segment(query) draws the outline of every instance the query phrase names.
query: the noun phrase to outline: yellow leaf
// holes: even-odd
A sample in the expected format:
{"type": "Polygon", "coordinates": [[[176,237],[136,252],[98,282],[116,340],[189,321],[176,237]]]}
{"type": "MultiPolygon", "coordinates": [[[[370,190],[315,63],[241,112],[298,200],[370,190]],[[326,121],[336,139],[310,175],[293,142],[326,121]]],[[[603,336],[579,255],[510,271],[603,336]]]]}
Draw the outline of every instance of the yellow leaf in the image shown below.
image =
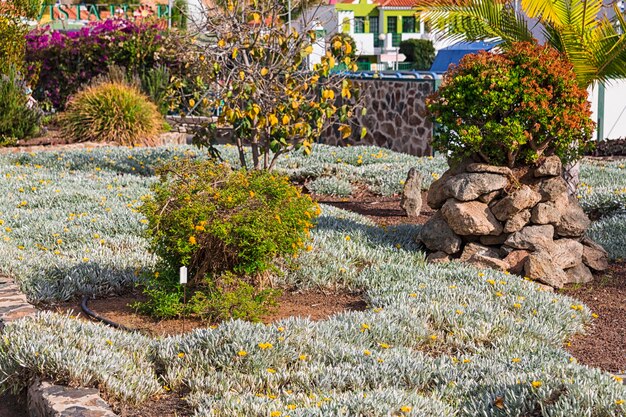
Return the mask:
{"type": "Polygon", "coordinates": [[[313,51],[313,47],[310,45],[305,48],[304,47],[303,53],[304,51],[305,55],[310,55],[313,51]]]}
{"type": "Polygon", "coordinates": [[[245,73],[242,71],[240,71],[239,76],[239,78],[243,81],[245,78],[245,73]]]}
{"type": "Polygon", "coordinates": [[[218,46],[221,48],[223,48],[225,45],[225,41],[222,39],[221,38],[218,42],[218,46]]]}
{"type": "Polygon", "coordinates": [[[367,132],[367,130],[364,126],[361,131],[361,133],[360,138],[362,139],[366,136],[367,132]]]}
{"type": "Polygon", "coordinates": [[[252,19],[254,23],[260,23],[261,19],[259,14],[257,13],[253,13],[252,15],[252,19]]]}
{"type": "Polygon", "coordinates": [[[282,124],[285,125],[289,124],[290,119],[289,116],[285,115],[284,115],[282,119],[282,124]]]}
{"type": "Polygon", "coordinates": [[[351,135],[352,131],[350,127],[346,125],[341,125],[338,130],[342,135],[342,139],[346,139],[347,138],[351,135]]]}
{"type": "Polygon", "coordinates": [[[269,71],[266,67],[262,68],[260,72],[262,76],[266,76],[269,72],[269,71]]]}
{"type": "Polygon", "coordinates": [[[333,45],[333,49],[339,49],[343,46],[342,45],[341,41],[337,40],[335,41],[334,41],[333,45]]]}
{"type": "Polygon", "coordinates": [[[270,124],[270,126],[276,126],[274,125],[278,124],[278,119],[275,114],[271,114],[268,116],[268,120],[270,124]]]}
{"type": "Polygon", "coordinates": [[[190,99],[189,101],[189,105],[190,107],[194,107],[195,105],[195,101],[194,99],[190,99]]]}
{"type": "Polygon", "coordinates": [[[233,60],[235,57],[236,59],[236,57],[238,53],[238,49],[237,47],[233,48],[232,55],[233,60]]]}
{"type": "Polygon", "coordinates": [[[350,54],[352,51],[352,47],[349,42],[346,42],[345,45],[345,52],[346,54],[350,54]]]}

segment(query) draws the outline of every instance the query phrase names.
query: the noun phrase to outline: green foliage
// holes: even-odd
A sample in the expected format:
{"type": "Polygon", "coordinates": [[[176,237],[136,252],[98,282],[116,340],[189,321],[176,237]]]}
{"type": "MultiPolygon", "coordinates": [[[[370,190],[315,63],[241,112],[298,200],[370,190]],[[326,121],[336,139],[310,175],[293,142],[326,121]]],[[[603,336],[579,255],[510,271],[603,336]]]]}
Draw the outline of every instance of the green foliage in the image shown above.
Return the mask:
{"type": "Polygon", "coordinates": [[[578,86],[571,65],[552,48],[528,43],[518,43],[502,54],[494,54],[483,52],[465,57],[458,66],[447,72],[441,87],[427,102],[427,106],[438,126],[434,136],[433,144],[439,151],[450,152],[452,158],[457,160],[471,156],[478,157],[487,163],[512,166],[533,163],[544,155],[557,154],[565,164],[579,159],[589,147],[594,125],[590,118],[591,113],[586,91],[578,86]]]}
{"type": "Polygon", "coordinates": [[[154,196],[145,200],[141,210],[149,222],[151,239],[156,253],[172,268],[187,265],[193,281],[200,281],[209,273],[220,273],[231,270],[243,274],[261,273],[271,268],[276,257],[296,254],[303,245],[317,210],[310,197],[301,195],[286,177],[272,175],[268,173],[248,173],[244,171],[233,171],[227,164],[217,164],[211,161],[195,161],[185,160],[167,165],[159,170],[160,180],[153,188],[154,196]]]}
{"type": "Polygon", "coordinates": [[[12,66],[21,69],[23,65],[24,54],[25,50],[25,36],[28,30],[28,26],[23,22],[23,18],[30,19],[34,19],[38,13],[41,0],[13,0],[9,1],[0,1],[0,74],[7,73],[12,66]]]}
{"type": "Polygon", "coordinates": [[[273,301],[275,291],[255,288],[249,281],[258,281],[262,273],[274,269],[277,258],[297,255],[303,246],[319,208],[306,196],[302,196],[286,177],[276,176],[263,171],[232,171],[228,165],[207,161],[182,160],[159,169],[160,181],[153,186],[154,196],[146,199],[141,209],[149,222],[149,234],[154,250],[164,262],[162,273],[149,285],[147,293],[152,300],[142,308],[152,314],[164,316],[191,313],[215,320],[230,317],[257,319],[273,301]],[[187,307],[180,305],[181,291],[177,284],[179,266],[188,266],[191,286],[196,290],[187,307]],[[231,273],[253,278],[241,279],[231,273]]]}
{"type": "Polygon", "coordinates": [[[409,39],[401,42],[398,51],[406,56],[406,62],[410,62],[415,63],[415,69],[420,70],[429,70],[435,58],[435,50],[431,40],[421,39],[409,39]]]}
{"type": "Polygon", "coordinates": [[[154,145],[156,137],[161,130],[163,123],[161,115],[155,105],[135,87],[123,83],[106,82],[88,87],[74,96],[69,102],[65,112],[59,118],[59,123],[63,132],[73,141],[92,141],[115,142],[125,146],[146,145],[154,145]]]}
{"type": "Polygon", "coordinates": [[[169,93],[169,88],[170,72],[166,66],[160,66],[147,70],[141,77],[141,83],[142,91],[146,93],[157,106],[161,114],[166,115],[170,106],[169,93]]]}
{"type": "Polygon", "coordinates": [[[345,33],[337,33],[330,38],[329,43],[330,47],[330,51],[333,57],[340,61],[342,61],[347,57],[353,60],[356,56],[356,45],[354,40],[349,34],[345,33]]]}
{"type": "Polygon", "coordinates": [[[42,113],[35,103],[29,103],[29,99],[25,91],[25,84],[14,67],[10,67],[6,75],[0,74],[0,147],[15,144],[17,140],[23,139],[37,133],[41,124],[42,113]]]}
{"type": "Polygon", "coordinates": [[[508,0],[466,0],[462,2],[452,2],[448,0],[421,0],[417,6],[417,12],[425,22],[431,25],[435,33],[453,43],[462,40],[471,41],[478,40],[501,41],[500,46],[505,49],[512,49],[514,43],[522,41],[536,41],[533,33],[542,33],[545,43],[561,53],[571,61],[579,85],[585,88],[597,82],[626,77],[626,20],[616,1],[612,3],[613,11],[607,11],[606,7],[612,7],[601,0],[578,0],[564,1],[542,0],[523,0],[515,5],[521,5],[521,12],[508,0]],[[533,29],[528,27],[528,21],[533,21],[533,29]]]}

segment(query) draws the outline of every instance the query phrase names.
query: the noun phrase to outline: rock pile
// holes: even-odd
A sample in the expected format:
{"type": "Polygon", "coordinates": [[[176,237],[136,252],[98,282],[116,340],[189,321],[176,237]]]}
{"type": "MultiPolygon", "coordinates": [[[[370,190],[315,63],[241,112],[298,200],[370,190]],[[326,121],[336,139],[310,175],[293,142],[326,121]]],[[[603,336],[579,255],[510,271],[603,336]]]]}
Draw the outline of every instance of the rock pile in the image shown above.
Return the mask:
{"type": "Polygon", "coordinates": [[[438,211],[422,228],[419,239],[431,252],[427,258],[434,262],[444,262],[457,258],[481,268],[494,268],[525,276],[558,289],[567,283],[585,283],[593,279],[591,270],[602,271],[608,267],[607,252],[584,235],[590,223],[575,197],[568,196],[567,184],[561,177],[562,168],[560,158],[553,156],[546,158],[538,167],[526,167],[513,170],[506,167],[494,166],[468,161],[448,171],[430,186],[427,199],[428,206],[438,211]]]}

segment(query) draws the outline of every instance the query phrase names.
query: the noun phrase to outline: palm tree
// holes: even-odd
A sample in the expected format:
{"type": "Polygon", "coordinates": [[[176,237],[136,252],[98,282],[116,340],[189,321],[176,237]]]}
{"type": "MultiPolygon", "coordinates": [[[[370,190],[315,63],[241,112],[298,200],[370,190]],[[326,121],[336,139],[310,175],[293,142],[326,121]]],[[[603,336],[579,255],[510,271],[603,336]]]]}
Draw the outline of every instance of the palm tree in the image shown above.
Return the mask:
{"type": "Polygon", "coordinates": [[[521,12],[517,11],[513,0],[418,0],[417,9],[422,19],[430,24],[436,33],[450,40],[498,40],[502,42],[501,46],[505,48],[518,41],[530,41],[535,39],[528,25],[529,18],[536,21],[537,28],[542,31],[547,43],[565,55],[573,65],[579,85],[586,88],[596,82],[603,82],[616,78],[626,77],[626,22],[619,8],[614,4],[615,20],[609,19],[603,9],[603,0],[521,0],[521,12]]]}

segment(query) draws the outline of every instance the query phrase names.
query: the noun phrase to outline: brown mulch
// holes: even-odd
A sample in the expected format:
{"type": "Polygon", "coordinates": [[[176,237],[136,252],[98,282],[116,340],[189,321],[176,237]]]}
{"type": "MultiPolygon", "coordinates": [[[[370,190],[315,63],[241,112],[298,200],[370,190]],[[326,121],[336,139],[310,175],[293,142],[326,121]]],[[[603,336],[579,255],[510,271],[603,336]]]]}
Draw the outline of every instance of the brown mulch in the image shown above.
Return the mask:
{"type": "Polygon", "coordinates": [[[24,391],[23,395],[15,396],[8,394],[4,394],[0,396],[0,417],[28,417],[29,415],[26,404],[26,396],[24,391]]]}
{"type": "Polygon", "coordinates": [[[370,193],[364,190],[361,190],[353,196],[347,198],[319,195],[311,195],[315,201],[358,213],[367,217],[374,221],[381,226],[388,226],[406,224],[424,224],[435,212],[426,205],[426,191],[422,192],[423,207],[419,217],[408,217],[400,207],[400,196],[381,197],[370,193]]]}
{"type": "Polygon", "coordinates": [[[588,328],[586,334],[575,336],[567,350],[581,363],[608,371],[620,374],[626,373],[626,263],[612,263],[609,269],[603,273],[595,274],[595,280],[585,285],[573,285],[560,292],[580,300],[590,308],[598,316],[588,328]]]}
{"type": "MultiPolygon", "coordinates": [[[[134,302],[146,300],[141,294],[132,293],[110,298],[92,300],[88,301],[88,307],[98,315],[130,329],[136,329],[143,333],[154,336],[166,336],[188,332],[197,328],[205,328],[212,324],[196,319],[175,319],[157,320],[145,315],[139,314],[130,306],[134,302]]],[[[271,323],[291,316],[308,317],[315,321],[325,319],[337,313],[345,311],[363,311],[367,306],[361,295],[349,293],[325,293],[313,290],[309,291],[295,292],[285,291],[277,300],[277,307],[269,314],[261,318],[264,323],[271,323]]],[[[81,310],[80,301],[76,300],[47,308],[62,314],[69,314],[83,319],[90,320],[81,310]]]]}
{"type": "Polygon", "coordinates": [[[190,416],[194,413],[184,398],[184,393],[169,392],[137,406],[132,406],[116,403],[111,405],[113,409],[119,417],[177,417],[190,416]]]}

